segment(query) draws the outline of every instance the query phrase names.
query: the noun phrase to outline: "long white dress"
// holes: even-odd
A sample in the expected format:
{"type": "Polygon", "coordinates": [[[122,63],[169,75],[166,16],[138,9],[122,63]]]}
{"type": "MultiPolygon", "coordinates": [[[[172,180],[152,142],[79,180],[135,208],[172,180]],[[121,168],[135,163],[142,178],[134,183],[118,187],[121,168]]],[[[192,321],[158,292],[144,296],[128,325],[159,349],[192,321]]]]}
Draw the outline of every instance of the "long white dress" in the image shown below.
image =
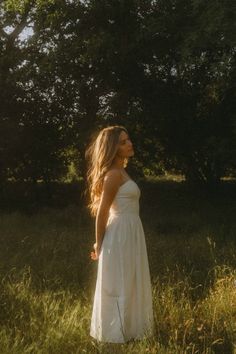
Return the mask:
{"type": "Polygon", "coordinates": [[[97,278],[93,306],[90,331],[90,335],[99,341],[115,343],[124,343],[131,339],[139,339],[145,336],[150,336],[153,332],[153,311],[151,285],[149,268],[145,238],[141,221],[139,215],[139,203],[140,191],[136,183],[132,180],[129,180],[120,186],[110,209],[108,221],[104,237],[98,262],[97,278]]]}

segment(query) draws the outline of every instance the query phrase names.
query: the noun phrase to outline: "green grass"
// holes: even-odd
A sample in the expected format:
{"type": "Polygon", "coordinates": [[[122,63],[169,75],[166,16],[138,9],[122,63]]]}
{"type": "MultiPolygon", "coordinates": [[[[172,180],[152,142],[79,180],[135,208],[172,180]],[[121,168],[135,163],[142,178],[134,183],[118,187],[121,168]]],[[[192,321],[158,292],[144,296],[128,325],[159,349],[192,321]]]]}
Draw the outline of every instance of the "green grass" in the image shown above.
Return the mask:
{"type": "Polygon", "coordinates": [[[7,213],[2,210],[0,216],[1,243],[0,256],[0,353],[18,354],[31,353],[35,354],[128,353],[189,354],[222,353],[228,354],[236,353],[236,202],[234,184],[226,183],[211,193],[202,191],[192,191],[183,183],[142,183],[141,215],[145,231],[152,280],[155,320],[155,335],[151,338],[120,345],[98,343],[89,336],[89,330],[96,275],[96,264],[90,260],[89,255],[94,239],[94,225],[87,212],[75,203],[62,208],[42,206],[32,213],[20,211],[16,208],[7,213]]]}

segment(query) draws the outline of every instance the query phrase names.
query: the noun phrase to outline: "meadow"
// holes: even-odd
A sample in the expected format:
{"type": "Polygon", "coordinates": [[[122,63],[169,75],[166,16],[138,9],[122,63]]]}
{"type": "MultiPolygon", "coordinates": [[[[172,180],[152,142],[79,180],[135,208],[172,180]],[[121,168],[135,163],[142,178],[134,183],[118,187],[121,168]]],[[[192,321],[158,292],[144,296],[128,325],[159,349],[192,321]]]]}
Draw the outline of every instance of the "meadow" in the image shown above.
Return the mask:
{"type": "Polygon", "coordinates": [[[15,191],[7,191],[0,208],[0,347],[0,354],[47,354],[118,353],[197,354],[232,354],[236,352],[236,182],[225,182],[211,190],[193,190],[183,182],[163,181],[140,182],[142,192],[140,212],[145,232],[152,281],[155,321],[155,332],[154,337],[119,345],[98,343],[89,336],[89,329],[96,275],[97,263],[90,260],[89,256],[94,239],[94,221],[82,205],[79,196],[79,186],[58,187],[57,197],[51,196],[50,202],[46,202],[48,193],[37,192],[40,203],[27,199],[27,191],[21,199],[15,191]]]}

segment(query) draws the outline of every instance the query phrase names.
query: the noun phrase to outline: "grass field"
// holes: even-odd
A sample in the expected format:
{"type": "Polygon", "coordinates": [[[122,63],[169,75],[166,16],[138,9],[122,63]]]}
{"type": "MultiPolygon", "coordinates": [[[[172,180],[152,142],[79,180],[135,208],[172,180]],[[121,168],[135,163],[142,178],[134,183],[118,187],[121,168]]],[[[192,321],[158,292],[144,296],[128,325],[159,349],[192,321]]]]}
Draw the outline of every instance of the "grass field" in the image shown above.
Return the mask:
{"type": "Polygon", "coordinates": [[[161,354],[214,353],[227,354],[236,353],[236,184],[226,182],[211,192],[203,191],[192,191],[183,183],[174,182],[142,183],[141,216],[145,232],[152,280],[155,320],[155,336],[151,338],[122,345],[98,344],[89,335],[89,329],[96,274],[96,264],[90,260],[89,255],[94,239],[93,221],[77,200],[76,191],[70,192],[71,200],[60,195],[60,204],[56,202],[38,207],[21,208],[20,200],[14,207],[1,208],[0,217],[0,278],[0,353],[9,354],[48,354],[113,353],[156,353],[161,354]]]}

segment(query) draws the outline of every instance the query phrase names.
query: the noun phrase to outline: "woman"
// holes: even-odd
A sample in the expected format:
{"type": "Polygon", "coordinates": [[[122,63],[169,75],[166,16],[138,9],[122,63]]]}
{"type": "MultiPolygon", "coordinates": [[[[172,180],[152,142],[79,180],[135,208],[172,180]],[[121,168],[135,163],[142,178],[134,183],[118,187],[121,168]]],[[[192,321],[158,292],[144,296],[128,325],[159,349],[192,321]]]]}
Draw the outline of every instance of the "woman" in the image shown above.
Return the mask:
{"type": "Polygon", "coordinates": [[[126,129],[121,126],[112,126],[102,130],[88,150],[90,166],[88,172],[88,179],[91,202],[90,207],[91,212],[96,218],[96,241],[94,245],[94,250],[91,254],[91,258],[98,261],[98,268],[91,323],[90,335],[99,341],[115,343],[124,343],[132,339],[139,339],[152,334],[153,324],[152,295],[149,268],[144,234],[141,221],[139,217],[139,201],[140,191],[137,185],[129,176],[125,170],[126,161],[135,154],[126,129]]]}

